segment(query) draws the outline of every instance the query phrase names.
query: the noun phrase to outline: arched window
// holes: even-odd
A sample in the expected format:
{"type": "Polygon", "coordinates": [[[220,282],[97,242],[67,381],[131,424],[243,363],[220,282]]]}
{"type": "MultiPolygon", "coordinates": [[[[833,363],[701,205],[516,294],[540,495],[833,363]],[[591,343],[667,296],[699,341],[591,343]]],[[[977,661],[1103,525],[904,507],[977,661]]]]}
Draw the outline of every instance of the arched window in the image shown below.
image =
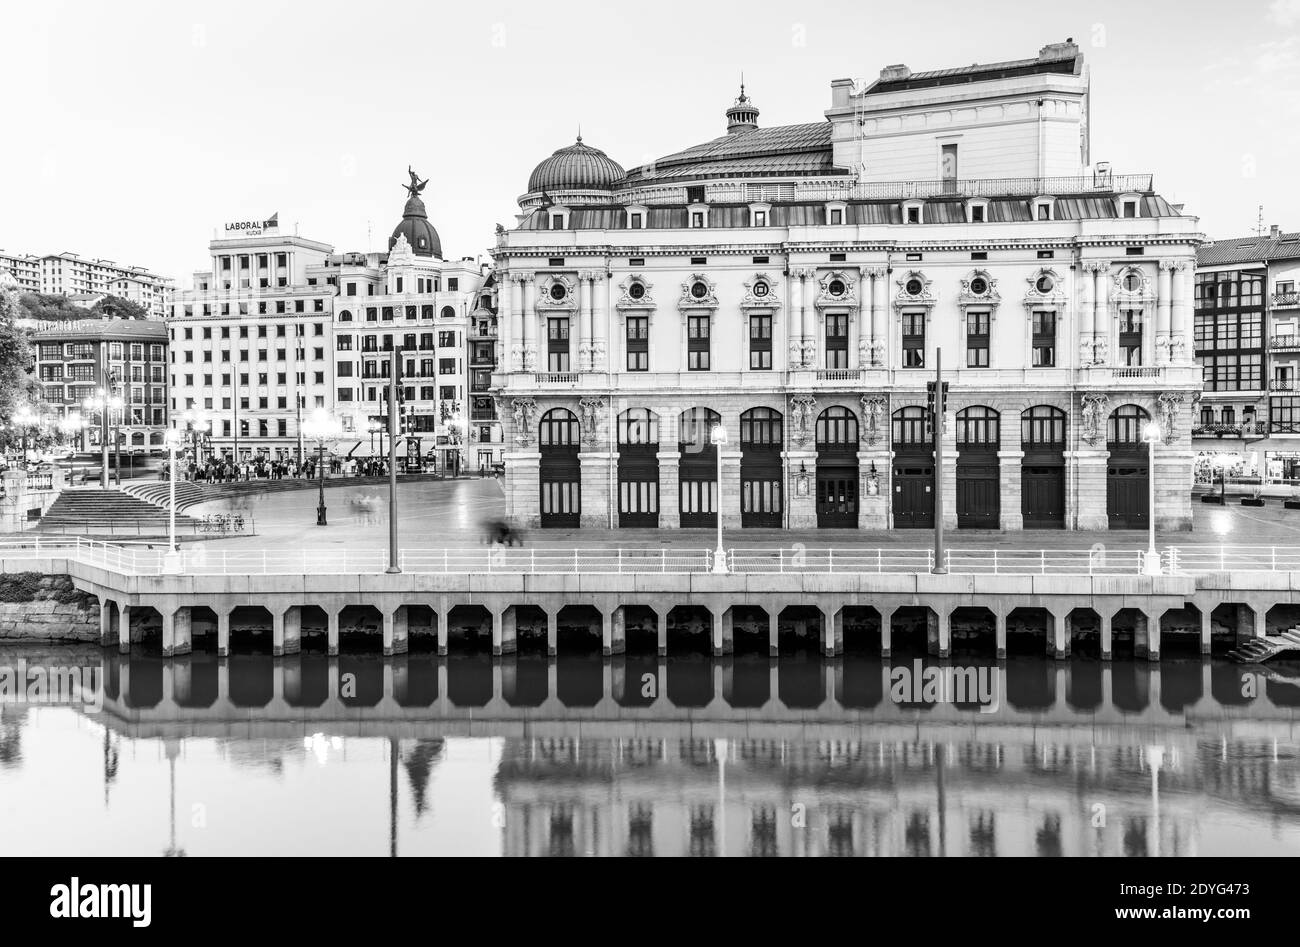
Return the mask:
{"type": "Polygon", "coordinates": [[[657,445],[659,441],[658,415],[648,409],[637,408],[625,411],[618,416],[618,445],[623,446],[657,445]]]}
{"type": "Polygon", "coordinates": [[[341,310],[338,317],[340,322],[350,322],[354,320],[350,310],[341,310]]]}
{"type": "Polygon", "coordinates": [[[444,306],[441,311],[441,318],[455,318],[456,314],[455,309],[451,306],[444,306]]]}
{"type": "Polygon", "coordinates": [[[821,450],[827,448],[843,448],[852,446],[856,450],[858,435],[858,422],[855,414],[848,409],[840,406],[832,406],[823,411],[817,419],[815,431],[817,448],[821,450]]]}
{"type": "Polygon", "coordinates": [[[928,429],[930,412],[925,408],[918,406],[908,406],[897,410],[893,413],[892,426],[893,443],[900,444],[927,445],[930,440],[928,429]]]}
{"type": "Polygon", "coordinates": [[[708,408],[696,407],[681,413],[679,417],[679,449],[683,454],[697,455],[712,449],[712,432],[714,427],[721,423],[721,416],[716,412],[708,408]]]}
{"type": "Polygon", "coordinates": [[[985,406],[972,406],[958,412],[956,416],[957,426],[957,445],[983,446],[997,448],[1000,444],[1000,416],[997,411],[985,406]]]}
{"type": "Polygon", "coordinates": [[[780,448],[783,443],[783,417],[781,413],[771,408],[757,407],[742,413],[740,417],[740,439],[742,448],[780,448]]]}
{"type": "Polygon", "coordinates": [[[544,448],[576,448],[580,442],[579,422],[575,414],[565,408],[554,408],[544,414],[539,425],[539,447],[544,448]]]}
{"type": "Polygon", "coordinates": [[[1138,405],[1127,404],[1119,407],[1112,412],[1107,423],[1107,443],[1113,445],[1135,445],[1144,443],[1143,428],[1149,420],[1149,414],[1138,405]]]}
{"type": "Polygon", "coordinates": [[[1067,418],[1065,412],[1053,406],[1041,405],[1029,408],[1022,413],[1022,447],[1043,447],[1048,446],[1063,449],[1066,437],[1066,424],[1067,418]]]}

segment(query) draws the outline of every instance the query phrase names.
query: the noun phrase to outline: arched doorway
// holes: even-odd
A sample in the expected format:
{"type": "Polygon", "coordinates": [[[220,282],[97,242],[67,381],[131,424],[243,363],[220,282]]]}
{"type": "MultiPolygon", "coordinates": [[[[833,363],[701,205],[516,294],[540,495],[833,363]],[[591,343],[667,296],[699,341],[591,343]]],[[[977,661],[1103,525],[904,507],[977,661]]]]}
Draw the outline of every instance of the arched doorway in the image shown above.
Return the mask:
{"type": "Polygon", "coordinates": [[[858,419],[852,411],[841,406],[831,406],[824,410],[817,419],[815,429],[817,456],[817,519],[819,528],[856,528],[858,524],[858,419]]]}
{"type": "Polygon", "coordinates": [[[740,477],[741,483],[741,527],[781,527],[783,506],[782,482],[783,415],[774,409],[757,407],[740,414],[740,440],[742,453],[740,477]]]}
{"type": "Polygon", "coordinates": [[[1118,407],[1111,414],[1107,423],[1107,446],[1109,453],[1107,476],[1107,502],[1108,524],[1110,529],[1146,529],[1148,525],[1149,489],[1148,447],[1143,439],[1143,430],[1149,421],[1148,412],[1136,405],[1129,404],[1118,407]]]}
{"type": "Polygon", "coordinates": [[[1028,408],[1021,416],[1022,450],[1024,454],[1021,470],[1023,528],[1028,529],[1063,529],[1065,525],[1065,474],[1066,412],[1046,404],[1028,408]]]}
{"type": "Polygon", "coordinates": [[[892,502],[893,522],[894,528],[934,528],[934,457],[930,434],[930,414],[928,409],[918,406],[908,406],[896,410],[892,416],[893,476],[893,497],[892,502]]]}
{"type": "Polygon", "coordinates": [[[636,408],[625,411],[618,416],[618,452],[619,527],[657,527],[659,506],[659,472],[657,455],[659,448],[659,416],[648,409],[636,408]]]}
{"type": "Polygon", "coordinates": [[[971,406],[956,414],[957,433],[956,502],[958,528],[998,529],[1000,524],[1000,478],[998,452],[1000,445],[1000,414],[988,406],[971,406]]]}
{"type": "Polygon", "coordinates": [[[696,407],[683,412],[679,417],[679,493],[680,527],[685,528],[711,528],[717,526],[717,450],[711,439],[713,428],[721,423],[721,416],[711,409],[696,407]]]}
{"type": "Polygon", "coordinates": [[[540,523],[543,528],[574,528],[580,525],[581,500],[580,467],[578,456],[580,441],[579,423],[575,413],[563,408],[555,408],[543,414],[539,426],[539,451],[540,523]]]}

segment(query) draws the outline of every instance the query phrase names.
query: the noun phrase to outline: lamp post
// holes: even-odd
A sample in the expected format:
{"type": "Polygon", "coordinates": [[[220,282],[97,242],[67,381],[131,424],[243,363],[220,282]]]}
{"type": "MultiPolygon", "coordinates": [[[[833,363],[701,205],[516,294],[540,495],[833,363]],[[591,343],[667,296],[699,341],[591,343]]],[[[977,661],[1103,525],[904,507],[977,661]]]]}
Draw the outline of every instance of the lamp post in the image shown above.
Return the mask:
{"type": "Polygon", "coordinates": [[[21,436],[21,464],[25,469],[27,462],[27,439],[28,429],[36,424],[39,418],[29,407],[24,406],[17,411],[14,417],[14,423],[19,427],[21,436]]]}
{"type": "Polygon", "coordinates": [[[121,441],[120,425],[122,420],[121,414],[124,407],[124,400],[121,395],[111,391],[106,397],[105,411],[112,411],[113,422],[112,427],[113,432],[114,458],[117,485],[121,487],[121,455],[120,451],[121,441]]]}
{"type": "Polygon", "coordinates": [[[100,419],[101,474],[101,488],[107,490],[109,486],[108,416],[107,409],[108,396],[106,390],[101,387],[94,396],[85,398],[83,402],[83,407],[89,415],[98,412],[100,419]]]}
{"type": "Polygon", "coordinates": [[[180,432],[174,428],[169,428],[165,435],[165,441],[169,456],[168,478],[169,482],[169,538],[168,551],[164,558],[164,572],[171,574],[180,573],[180,558],[176,538],[176,452],[181,440],[180,432]]]}
{"type": "Polygon", "coordinates": [[[1155,529],[1156,486],[1155,448],[1162,435],[1161,425],[1155,422],[1149,422],[1142,431],[1149,448],[1148,478],[1149,486],[1149,510],[1148,515],[1149,531],[1149,543],[1143,570],[1145,575],[1155,577],[1163,574],[1159,553],[1156,548],[1155,529]]]}
{"type": "Polygon", "coordinates": [[[324,409],[317,409],[303,425],[302,430],[303,436],[315,442],[318,455],[318,472],[319,490],[317,514],[317,526],[328,526],[324,494],[324,453],[327,445],[337,440],[340,432],[337,420],[324,409]]]}
{"type": "Polygon", "coordinates": [[[728,442],[727,430],[720,422],[712,428],[710,439],[715,449],[717,460],[716,519],[717,529],[717,542],[712,570],[713,574],[728,574],[728,570],[723,543],[722,506],[722,449],[728,442]]]}
{"type": "Polygon", "coordinates": [[[1232,529],[1232,518],[1225,510],[1214,515],[1212,526],[1220,540],[1220,572],[1226,572],[1226,550],[1225,546],[1226,538],[1232,529]]]}

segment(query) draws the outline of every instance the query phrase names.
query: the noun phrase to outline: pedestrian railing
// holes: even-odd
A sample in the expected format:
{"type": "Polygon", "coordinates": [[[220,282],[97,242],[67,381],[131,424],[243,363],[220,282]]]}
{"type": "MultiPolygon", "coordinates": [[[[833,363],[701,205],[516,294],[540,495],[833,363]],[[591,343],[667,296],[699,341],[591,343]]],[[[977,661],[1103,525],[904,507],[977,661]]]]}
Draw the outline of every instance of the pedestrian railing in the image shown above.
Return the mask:
{"type": "MultiPolygon", "coordinates": [[[[949,548],[943,553],[941,570],[936,570],[933,549],[881,548],[807,549],[797,545],[783,548],[735,548],[725,551],[725,572],[746,575],[799,574],[876,575],[945,572],[956,575],[1047,576],[1122,576],[1143,574],[1144,550],[1103,548],[1040,550],[949,548]]],[[[64,558],[126,574],[156,575],[177,571],[193,575],[301,575],[384,574],[390,567],[388,552],[385,548],[267,549],[182,548],[174,561],[166,561],[166,540],[148,542],[102,541],[87,537],[38,536],[0,542],[0,560],[64,558]]],[[[715,551],[706,549],[639,548],[534,548],[493,546],[476,548],[400,549],[396,567],[403,573],[445,575],[713,575],[715,551]]],[[[1166,547],[1160,551],[1163,575],[1186,576],[1234,573],[1300,572],[1300,547],[1273,547],[1199,545],[1166,547]]]]}

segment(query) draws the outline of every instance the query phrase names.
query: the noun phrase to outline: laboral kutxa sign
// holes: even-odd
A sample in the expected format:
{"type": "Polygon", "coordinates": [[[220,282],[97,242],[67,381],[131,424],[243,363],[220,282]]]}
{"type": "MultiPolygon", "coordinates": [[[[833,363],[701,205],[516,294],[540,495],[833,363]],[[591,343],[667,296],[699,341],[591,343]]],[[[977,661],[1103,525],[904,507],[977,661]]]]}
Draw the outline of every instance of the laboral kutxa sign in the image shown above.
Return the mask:
{"type": "Polygon", "coordinates": [[[224,224],[224,231],[226,236],[258,236],[267,231],[278,227],[278,212],[264,221],[252,220],[243,220],[229,221],[224,224]]]}

